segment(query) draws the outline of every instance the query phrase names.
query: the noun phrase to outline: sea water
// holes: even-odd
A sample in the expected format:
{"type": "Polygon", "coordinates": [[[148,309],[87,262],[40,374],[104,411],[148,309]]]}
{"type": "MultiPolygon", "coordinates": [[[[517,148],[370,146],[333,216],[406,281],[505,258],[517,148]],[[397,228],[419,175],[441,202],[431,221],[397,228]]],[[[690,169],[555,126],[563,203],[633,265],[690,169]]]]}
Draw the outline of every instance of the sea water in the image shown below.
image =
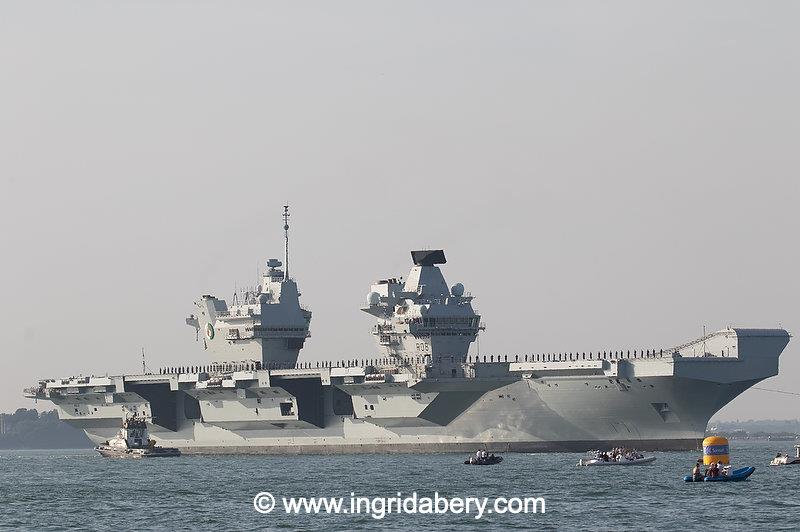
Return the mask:
{"type": "Polygon", "coordinates": [[[733,466],[753,465],[757,469],[747,482],[715,483],[686,483],[682,480],[699,456],[698,452],[660,452],[652,465],[625,467],[575,467],[581,455],[573,453],[529,454],[505,454],[503,463],[493,466],[464,466],[465,456],[454,454],[312,456],[183,456],[176,458],[132,460],[102,458],[91,450],[67,451],[0,451],[0,527],[11,529],[63,530],[159,529],[190,530],[218,528],[236,530],[267,529],[339,530],[366,529],[416,530],[546,528],[637,530],[652,529],[800,529],[800,504],[797,492],[800,466],[768,467],[776,451],[793,452],[791,442],[730,442],[733,466]],[[418,503],[425,497],[447,499],[487,498],[488,511],[498,498],[543,498],[545,507],[529,505],[528,512],[485,512],[479,517],[474,506],[467,511],[426,512],[386,511],[386,498],[402,501],[415,493],[418,503]],[[343,497],[343,510],[349,510],[351,497],[365,498],[359,513],[287,513],[281,504],[284,497],[343,497]],[[271,513],[259,513],[253,505],[255,495],[268,491],[277,502],[271,513]]]}

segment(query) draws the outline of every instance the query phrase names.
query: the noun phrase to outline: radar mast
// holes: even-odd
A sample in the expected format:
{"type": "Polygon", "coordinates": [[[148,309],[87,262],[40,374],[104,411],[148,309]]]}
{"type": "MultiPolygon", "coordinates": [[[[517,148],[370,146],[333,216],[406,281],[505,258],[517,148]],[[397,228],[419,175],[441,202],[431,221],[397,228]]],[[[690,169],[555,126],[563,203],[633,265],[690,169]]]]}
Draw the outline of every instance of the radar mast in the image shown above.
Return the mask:
{"type": "Polygon", "coordinates": [[[283,214],[285,239],[285,249],[284,272],[284,280],[289,280],[289,257],[288,253],[289,245],[288,231],[289,227],[288,223],[288,219],[290,215],[288,211],[289,207],[288,205],[284,205],[284,210],[283,214]]]}

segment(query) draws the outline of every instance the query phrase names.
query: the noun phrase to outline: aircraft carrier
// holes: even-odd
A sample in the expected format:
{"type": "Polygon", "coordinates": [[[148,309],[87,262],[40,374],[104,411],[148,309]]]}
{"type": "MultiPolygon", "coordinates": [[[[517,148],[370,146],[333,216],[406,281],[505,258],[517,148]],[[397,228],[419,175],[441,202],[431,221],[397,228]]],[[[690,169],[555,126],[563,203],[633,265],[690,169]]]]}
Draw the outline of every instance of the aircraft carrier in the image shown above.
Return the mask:
{"type": "Polygon", "coordinates": [[[298,356],[310,333],[311,312],[301,305],[297,284],[288,271],[288,208],[284,208],[285,260],[270,259],[258,286],[235,295],[230,302],[204,294],[186,321],[205,353],[194,365],[128,375],[86,376],[43,380],[25,392],[27,397],[53,401],[62,420],[85,431],[93,441],[100,444],[116,434],[125,419],[134,415],[144,418],[157,445],[179,448],[183,453],[268,453],[471,452],[480,447],[496,452],[576,451],[621,445],[645,450],[698,448],[710,417],[737,396],[761,380],[777,374],[779,357],[791,337],[784,329],[727,328],[674,347],[558,353],[470,354],[470,347],[484,328],[471,296],[460,282],[448,287],[440,267],[447,261],[443,250],[411,251],[413,264],[407,278],[383,278],[372,285],[362,310],[375,320],[371,332],[378,345],[374,356],[366,359],[343,358],[321,362],[302,361],[298,356]]]}

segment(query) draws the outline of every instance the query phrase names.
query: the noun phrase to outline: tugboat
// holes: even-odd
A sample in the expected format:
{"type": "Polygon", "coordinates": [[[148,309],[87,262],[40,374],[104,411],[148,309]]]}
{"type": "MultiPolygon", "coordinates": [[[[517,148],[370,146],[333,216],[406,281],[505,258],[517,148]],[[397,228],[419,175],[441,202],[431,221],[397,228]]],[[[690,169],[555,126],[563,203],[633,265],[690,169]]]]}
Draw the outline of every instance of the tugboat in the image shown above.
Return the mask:
{"type": "Polygon", "coordinates": [[[164,457],[173,457],[181,454],[177,448],[157,447],[154,440],[150,440],[144,416],[140,418],[135,415],[125,419],[117,436],[94,448],[104,457],[125,458],[164,457]]]}
{"type": "Polygon", "coordinates": [[[800,464],[800,445],[795,445],[795,457],[793,458],[787,454],[777,453],[776,457],[770,462],[770,466],[791,465],[800,464]]]}

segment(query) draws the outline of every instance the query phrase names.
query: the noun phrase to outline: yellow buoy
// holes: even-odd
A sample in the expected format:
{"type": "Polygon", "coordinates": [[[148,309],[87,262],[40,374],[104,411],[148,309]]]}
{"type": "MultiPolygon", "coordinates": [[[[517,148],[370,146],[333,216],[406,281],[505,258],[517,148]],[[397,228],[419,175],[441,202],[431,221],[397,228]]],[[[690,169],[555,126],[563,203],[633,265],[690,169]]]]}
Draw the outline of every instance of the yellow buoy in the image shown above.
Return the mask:
{"type": "Polygon", "coordinates": [[[717,462],[723,464],[729,464],[729,443],[726,438],[718,436],[711,436],[703,439],[703,461],[705,465],[709,465],[712,463],[717,462]]]}

